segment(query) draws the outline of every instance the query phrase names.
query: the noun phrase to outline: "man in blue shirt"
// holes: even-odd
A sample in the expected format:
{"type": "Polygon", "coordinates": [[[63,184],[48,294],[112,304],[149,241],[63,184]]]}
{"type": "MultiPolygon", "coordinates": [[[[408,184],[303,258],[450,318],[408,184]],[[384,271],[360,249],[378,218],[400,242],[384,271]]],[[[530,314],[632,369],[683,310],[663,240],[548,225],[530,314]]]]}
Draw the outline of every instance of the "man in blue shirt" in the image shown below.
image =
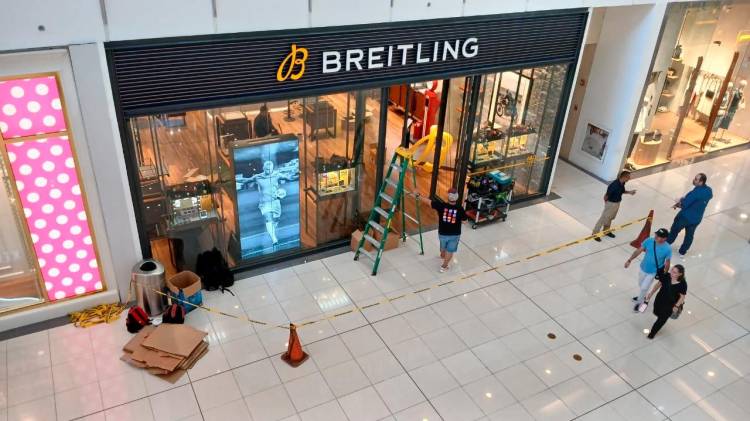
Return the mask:
{"type": "MultiPolygon", "coordinates": [[[[622,171],[619,176],[618,179],[609,184],[606,192],[604,196],[604,209],[593,230],[592,234],[596,234],[604,230],[609,230],[612,222],[615,218],[619,209],[623,194],[628,194],[632,195],[637,192],[634,190],[625,190],[625,183],[630,180],[630,172],[626,171],[622,171]]],[[[615,234],[611,232],[604,234],[611,238],[615,238],[615,234]]],[[[593,240],[600,242],[602,237],[597,236],[593,240]]]]}
{"type": "Polygon", "coordinates": [[[682,244],[679,249],[679,254],[682,259],[691,246],[694,238],[695,230],[702,220],[706,207],[713,196],[711,188],[706,185],[707,177],[704,173],[699,173],[694,177],[693,182],[694,188],[674,205],[673,209],[681,208],[676,215],[670,230],[670,234],[667,241],[670,245],[673,244],[681,230],[685,229],[685,236],[682,244]]]}
{"type": "Polygon", "coordinates": [[[643,260],[641,261],[638,279],[638,284],[640,291],[638,296],[633,297],[635,305],[633,310],[637,312],[658,273],[667,273],[669,269],[672,255],[671,247],[667,242],[669,232],[664,228],[657,230],[654,236],[644,240],[640,248],[634,251],[630,258],[626,261],[624,267],[628,268],[631,262],[642,253],[645,253],[643,260]]]}

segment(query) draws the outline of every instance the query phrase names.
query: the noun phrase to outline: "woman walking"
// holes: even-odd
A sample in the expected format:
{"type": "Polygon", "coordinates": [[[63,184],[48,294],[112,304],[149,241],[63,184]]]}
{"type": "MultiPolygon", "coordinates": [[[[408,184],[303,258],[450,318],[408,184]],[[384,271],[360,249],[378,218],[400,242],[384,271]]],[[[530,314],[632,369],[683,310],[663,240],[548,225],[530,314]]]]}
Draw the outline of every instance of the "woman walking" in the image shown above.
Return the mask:
{"type": "Polygon", "coordinates": [[[683,266],[679,264],[672,267],[669,272],[669,276],[661,277],[646,297],[647,303],[653,295],[656,294],[653,311],[657,318],[648,335],[648,339],[653,339],[656,334],[673,314],[679,314],[684,303],[687,291],[687,284],[685,278],[685,270],[683,266]]]}

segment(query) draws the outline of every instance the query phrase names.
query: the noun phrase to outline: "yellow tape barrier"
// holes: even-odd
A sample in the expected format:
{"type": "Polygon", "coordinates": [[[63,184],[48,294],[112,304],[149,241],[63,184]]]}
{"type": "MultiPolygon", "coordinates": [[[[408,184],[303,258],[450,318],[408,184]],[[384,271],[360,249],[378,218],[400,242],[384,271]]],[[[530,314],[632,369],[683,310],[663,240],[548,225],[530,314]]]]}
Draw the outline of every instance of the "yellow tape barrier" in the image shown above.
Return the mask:
{"type": "MultiPolygon", "coordinates": [[[[326,321],[330,321],[343,316],[359,312],[381,305],[397,301],[407,297],[443,287],[460,283],[481,274],[497,270],[501,268],[527,262],[536,258],[554,253],[563,249],[577,245],[603,236],[609,233],[621,230],[649,219],[649,217],[642,217],[597,233],[555,246],[533,254],[483,270],[461,276],[455,279],[442,282],[413,291],[407,292],[397,296],[383,299],[364,306],[355,306],[348,310],[343,311],[324,317],[295,324],[298,327],[303,327],[326,321]]],[[[149,288],[152,291],[163,296],[168,297],[173,301],[192,306],[213,313],[258,325],[288,330],[290,326],[270,323],[249,318],[244,316],[232,314],[201,305],[197,305],[171,297],[166,293],[149,288]]],[[[138,285],[148,288],[142,284],[138,285]]]]}

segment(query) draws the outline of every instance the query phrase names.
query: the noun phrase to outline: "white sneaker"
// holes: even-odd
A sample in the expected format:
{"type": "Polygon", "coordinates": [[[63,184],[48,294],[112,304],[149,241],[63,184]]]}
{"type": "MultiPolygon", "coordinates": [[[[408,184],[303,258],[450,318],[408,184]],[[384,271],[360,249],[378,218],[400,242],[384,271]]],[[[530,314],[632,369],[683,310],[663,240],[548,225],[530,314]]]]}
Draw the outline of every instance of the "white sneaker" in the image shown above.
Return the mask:
{"type": "Polygon", "coordinates": [[[678,253],[679,257],[680,260],[684,262],[686,259],[686,255],[684,254],[678,253]]]}
{"type": "Polygon", "coordinates": [[[445,273],[450,268],[441,266],[439,270],[440,273],[445,273]]]}

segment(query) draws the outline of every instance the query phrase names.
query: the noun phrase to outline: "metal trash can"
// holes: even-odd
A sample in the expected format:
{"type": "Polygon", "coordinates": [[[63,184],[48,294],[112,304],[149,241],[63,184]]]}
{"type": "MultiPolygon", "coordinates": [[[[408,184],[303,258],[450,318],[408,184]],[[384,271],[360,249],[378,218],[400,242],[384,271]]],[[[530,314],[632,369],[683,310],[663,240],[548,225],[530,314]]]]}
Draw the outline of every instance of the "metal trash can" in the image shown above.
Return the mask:
{"type": "Polygon", "coordinates": [[[132,272],[131,278],[133,285],[138,306],[142,307],[150,317],[157,316],[163,313],[166,306],[166,297],[154,291],[164,292],[165,286],[165,269],[161,263],[152,259],[145,259],[134,266],[132,272]]]}

